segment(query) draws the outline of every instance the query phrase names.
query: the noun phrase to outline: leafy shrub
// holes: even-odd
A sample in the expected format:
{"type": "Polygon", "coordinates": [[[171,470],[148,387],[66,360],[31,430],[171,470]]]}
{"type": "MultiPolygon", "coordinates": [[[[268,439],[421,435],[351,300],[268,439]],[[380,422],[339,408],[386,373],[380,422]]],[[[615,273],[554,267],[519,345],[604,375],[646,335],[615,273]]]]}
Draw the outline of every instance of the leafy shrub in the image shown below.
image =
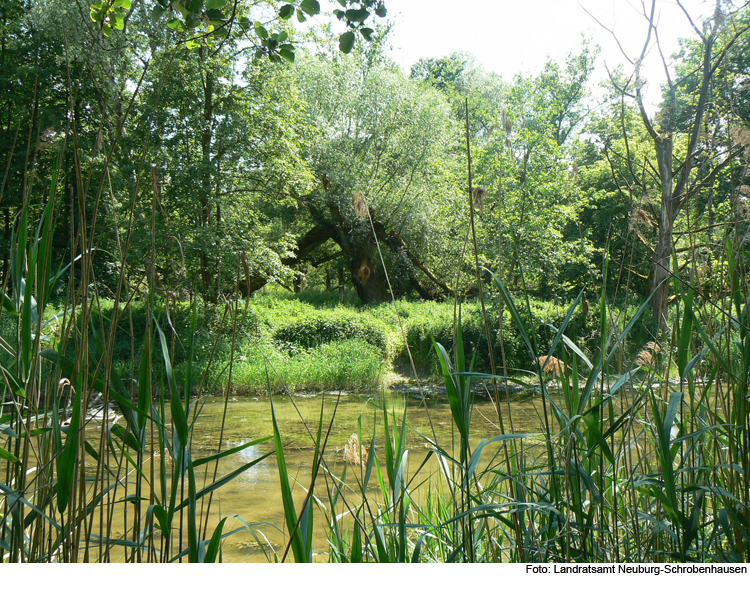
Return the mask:
{"type": "Polygon", "coordinates": [[[279,347],[290,352],[294,352],[298,349],[309,349],[328,343],[353,339],[361,339],[380,351],[381,357],[385,357],[388,349],[388,325],[376,319],[341,308],[331,310],[319,310],[308,316],[294,320],[277,328],[274,333],[273,339],[279,347]]]}

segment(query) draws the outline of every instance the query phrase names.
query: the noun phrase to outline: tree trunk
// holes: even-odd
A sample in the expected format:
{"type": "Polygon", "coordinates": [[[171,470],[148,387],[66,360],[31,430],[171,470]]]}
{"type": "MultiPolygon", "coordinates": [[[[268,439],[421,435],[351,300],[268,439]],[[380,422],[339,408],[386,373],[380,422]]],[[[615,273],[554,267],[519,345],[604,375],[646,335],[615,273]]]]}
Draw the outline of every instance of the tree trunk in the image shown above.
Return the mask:
{"type": "MultiPolygon", "coordinates": [[[[313,219],[317,224],[299,239],[293,256],[280,260],[287,267],[296,267],[305,262],[317,266],[332,258],[343,257],[349,270],[349,277],[360,299],[366,303],[390,301],[392,297],[397,297],[414,290],[424,299],[435,299],[438,293],[452,294],[451,288],[426,266],[397,233],[388,231],[380,221],[344,215],[337,201],[332,199],[327,202],[325,212],[311,203],[306,204],[313,219]],[[340,253],[315,261],[312,256],[314,252],[329,240],[333,240],[340,249],[340,253]],[[390,287],[380,254],[382,250],[388,266],[395,259],[398,263],[398,270],[391,278],[393,283],[390,287]],[[418,275],[419,271],[428,278],[432,285],[430,290],[421,284],[418,275]]],[[[245,277],[240,286],[240,290],[245,296],[266,284],[267,278],[252,276],[245,260],[245,277]]],[[[339,266],[339,288],[344,289],[344,269],[339,266]]],[[[295,291],[301,288],[301,283],[295,280],[295,291]]]]}
{"type": "Polygon", "coordinates": [[[673,193],[673,172],[672,167],[673,153],[672,136],[656,136],[655,141],[661,186],[661,208],[658,229],[658,239],[653,262],[651,309],[654,321],[658,322],[659,328],[664,330],[668,329],[667,320],[667,309],[669,289],[669,278],[671,271],[671,257],[674,222],[680,209],[679,204],[679,196],[673,193]]]}

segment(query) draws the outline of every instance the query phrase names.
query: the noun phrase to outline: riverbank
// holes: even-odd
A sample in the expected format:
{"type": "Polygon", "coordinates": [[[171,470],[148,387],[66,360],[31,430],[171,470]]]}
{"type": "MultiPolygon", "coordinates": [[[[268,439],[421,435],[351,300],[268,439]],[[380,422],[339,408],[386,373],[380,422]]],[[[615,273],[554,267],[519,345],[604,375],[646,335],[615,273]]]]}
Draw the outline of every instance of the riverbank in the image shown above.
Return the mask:
{"type": "MultiPolygon", "coordinates": [[[[195,330],[191,329],[191,303],[171,301],[168,312],[164,302],[155,302],[154,315],[165,335],[177,385],[184,385],[191,370],[191,383],[203,393],[231,391],[239,395],[256,395],[271,392],[310,392],[331,391],[372,392],[387,387],[419,393],[419,385],[414,379],[440,378],[433,342],[441,343],[451,355],[455,312],[453,302],[403,301],[366,306],[349,299],[342,304],[336,292],[293,294],[271,287],[236,305],[210,305],[200,300],[196,306],[195,330]]],[[[134,300],[127,316],[119,319],[111,354],[113,372],[122,380],[137,379],[150,318],[146,302],[134,300]]],[[[492,354],[499,365],[504,356],[509,375],[529,378],[534,368],[519,332],[505,309],[501,340],[497,298],[489,298],[488,315],[492,324],[492,354]]],[[[479,303],[470,301],[461,305],[460,312],[466,358],[473,361],[474,370],[490,373],[490,353],[479,303]]],[[[561,326],[570,303],[530,300],[530,312],[523,313],[529,331],[532,326],[541,350],[546,350],[554,337],[552,326],[561,326]]],[[[596,323],[579,305],[569,324],[565,334],[586,353],[597,344],[596,323]]],[[[89,324],[107,335],[113,314],[113,301],[102,300],[100,309],[89,324]]],[[[59,337],[54,305],[47,306],[50,319],[44,330],[52,348],[59,337]]],[[[159,347],[150,351],[156,376],[164,361],[159,347]]],[[[650,337],[633,335],[634,348],[650,337]]],[[[4,323],[1,332],[11,334],[15,327],[4,323]]],[[[429,380],[422,387],[430,391],[429,380]]]]}
{"type": "MultiPolygon", "coordinates": [[[[224,391],[228,386],[234,393],[254,395],[267,392],[344,390],[356,392],[373,391],[414,378],[414,368],[420,378],[438,377],[440,373],[433,347],[433,340],[440,343],[450,352],[453,344],[454,307],[452,302],[403,301],[367,306],[351,302],[341,304],[338,295],[331,292],[292,294],[269,288],[240,304],[235,318],[222,307],[199,304],[195,339],[192,384],[203,384],[204,391],[224,391]]],[[[460,313],[467,358],[475,358],[475,370],[488,371],[489,351],[479,303],[463,303],[460,313]]],[[[531,369],[531,360],[525,352],[521,338],[505,312],[503,351],[500,347],[497,304],[489,303],[488,315],[493,319],[493,353],[498,360],[505,354],[507,366],[512,372],[531,369]]],[[[175,375],[178,383],[185,383],[188,369],[188,343],[168,333],[170,325],[178,336],[190,334],[190,312],[188,303],[178,303],[171,309],[168,324],[165,311],[161,313],[174,358],[175,375]]],[[[118,340],[123,345],[115,348],[115,368],[126,376],[130,367],[138,367],[139,359],[131,359],[130,341],[142,342],[147,322],[145,309],[135,304],[131,322],[118,328],[118,340]]],[[[560,326],[570,304],[532,300],[529,325],[537,327],[539,342],[549,342],[552,332],[548,325],[560,326]]],[[[566,331],[572,339],[583,338],[587,329],[586,316],[578,312],[566,331]]],[[[105,313],[111,310],[111,304],[105,304],[105,313]]]]}

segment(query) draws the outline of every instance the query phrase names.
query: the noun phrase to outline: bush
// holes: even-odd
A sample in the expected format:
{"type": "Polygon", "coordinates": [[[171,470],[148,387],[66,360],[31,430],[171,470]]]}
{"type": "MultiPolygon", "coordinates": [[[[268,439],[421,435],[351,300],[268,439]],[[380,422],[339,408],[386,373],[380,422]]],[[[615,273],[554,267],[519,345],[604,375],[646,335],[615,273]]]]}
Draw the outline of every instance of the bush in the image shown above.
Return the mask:
{"type": "Polygon", "coordinates": [[[281,349],[293,352],[300,348],[309,349],[328,343],[353,339],[359,339],[376,348],[380,353],[381,357],[385,357],[388,351],[388,339],[389,327],[383,322],[371,316],[355,312],[342,308],[331,310],[323,310],[317,311],[310,315],[290,321],[276,329],[273,336],[274,341],[281,349]]]}

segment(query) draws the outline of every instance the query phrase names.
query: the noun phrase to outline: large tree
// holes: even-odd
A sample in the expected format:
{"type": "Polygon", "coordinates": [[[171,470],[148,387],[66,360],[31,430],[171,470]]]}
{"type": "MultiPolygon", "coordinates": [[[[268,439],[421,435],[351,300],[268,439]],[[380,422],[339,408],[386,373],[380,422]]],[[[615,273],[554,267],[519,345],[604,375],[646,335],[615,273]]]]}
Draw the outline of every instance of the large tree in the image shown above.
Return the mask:
{"type": "Polygon", "coordinates": [[[356,56],[348,58],[309,58],[296,65],[295,70],[301,95],[308,105],[307,116],[315,131],[307,140],[306,157],[317,179],[316,191],[298,197],[298,202],[314,225],[312,231],[319,243],[326,236],[338,246],[358,294],[364,302],[390,298],[387,271],[395,296],[414,290],[424,297],[450,293],[450,288],[440,276],[450,273],[452,258],[456,256],[456,225],[461,216],[456,179],[457,127],[450,117],[449,106],[439,93],[410,81],[394,66],[356,56]]]}
{"type": "Polygon", "coordinates": [[[653,316],[663,330],[667,328],[667,307],[669,300],[669,278],[672,270],[671,259],[673,250],[675,222],[682,211],[698,193],[714,183],[720,173],[730,165],[739,151],[735,145],[720,149],[710,158],[704,157],[710,149],[705,139],[715,137],[716,125],[723,126],[726,121],[723,117],[709,118],[708,113],[716,88],[717,73],[732,53],[735,46],[749,32],[748,23],[739,18],[742,12],[717,2],[714,13],[699,26],[678,1],[697,36],[697,41],[693,44],[691,56],[692,67],[675,79],[662,53],[667,78],[664,88],[665,99],[655,115],[649,114],[643,93],[644,81],[641,76],[641,67],[648,53],[653,49],[659,53],[656,0],[652,1],[644,12],[646,33],[642,51],[637,57],[628,59],[633,66],[633,75],[624,83],[616,85],[619,91],[634,101],[640,113],[642,122],[653,143],[653,159],[649,159],[641,177],[645,178],[653,172],[658,181],[659,203],[657,228],[658,234],[653,256],[651,306],[653,316]]]}
{"type": "Polygon", "coordinates": [[[579,53],[570,55],[562,65],[550,60],[537,76],[517,75],[511,82],[507,82],[475,65],[471,56],[456,54],[440,59],[420,60],[412,69],[412,75],[441,90],[452,103],[455,117],[463,123],[468,116],[468,133],[473,152],[474,182],[482,187],[475,197],[481,255],[485,264],[494,268],[512,283],[519,283],[522,268],[528,283],[548,293],[552,283],[567,266],[586,264],[590,255],[590,244],[577,229],[578,214],[582,205],[575,165],[573,148],[585,114],[584,100],[595,53],[585,45],[579,53]]]}
{"type": "MultiPolygon", "coordinates": [[[[134,117],[140,131],[125,142],[136,149],[148,142],[149,158],[153,165],[152,178],[141,188],[147,209],[139,222],[143,227],[142,237],[148,237],[152,200],[156,191],[155,213],[158,217],[156,262],[163,280],[173,288],[182,283],[200,285],[204,296],[214,300],[221,291],[233,289],[237,269],[246,265],[250,273],[272,280],[285,277],[280,258],[289,255],[294,238],[268,215],[291,204],[291,195],[309,190],[310,173],[299,152],[301,130],[305,127],[304,112],[288,72],[263,60],[248,62],[244,72],[237,72],[239,47],[231,40],[216,50],[180,51],[175,56],[165,55],[151,67],[142,100],[134,117]]],[[[147,259],[150,240],[134,245],[147,259]]],[[[136,160],[127,176],[135,177],[139,165],[136,160]]]]}

